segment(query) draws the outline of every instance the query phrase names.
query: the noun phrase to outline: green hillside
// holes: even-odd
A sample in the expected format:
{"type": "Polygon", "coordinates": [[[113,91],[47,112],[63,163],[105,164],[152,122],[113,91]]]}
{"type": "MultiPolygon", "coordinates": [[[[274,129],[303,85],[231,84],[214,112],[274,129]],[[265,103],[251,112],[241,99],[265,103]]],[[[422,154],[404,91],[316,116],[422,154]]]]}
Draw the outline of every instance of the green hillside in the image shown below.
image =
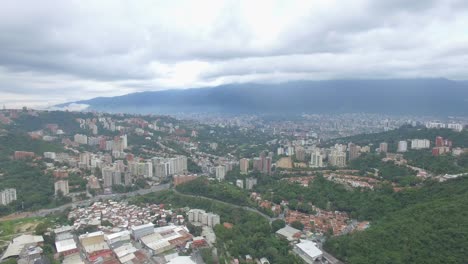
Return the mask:
{"type": "Polygon", "coordinates": [[[415,201],[403,209],[388,214],[379,220],[372,223],[370,228],[365,231],[330,239],[324,246],[328,251],[347,263],[357,263],[361,264],[370,263],[465,263],[468,258],[468,177],[463,178],[440,184],[436,183],[422,188],[413,193],[410,200],[415,201]]]}

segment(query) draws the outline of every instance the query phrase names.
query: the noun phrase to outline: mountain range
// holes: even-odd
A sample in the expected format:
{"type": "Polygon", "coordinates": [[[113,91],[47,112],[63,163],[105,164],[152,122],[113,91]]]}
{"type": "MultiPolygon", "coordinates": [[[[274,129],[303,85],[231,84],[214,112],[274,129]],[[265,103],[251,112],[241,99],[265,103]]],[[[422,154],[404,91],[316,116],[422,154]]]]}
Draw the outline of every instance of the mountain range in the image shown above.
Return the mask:
{"type": "Polygon", "coordinates": [[[67,103],[59,106],[64,107],[72,103],[88,105],[88,110],[111,112],[144,113],[166,114],[195,112],[200,113],[204,112],[233,114],[245,113],[268,114],[333,113],[350,113],[357,112],[391,114],[404,114],[445,116],[450,115],[468,115],[468,82],[437,78],[433,79],[344,80],[300,81],[272,84],[260,84],[254,83],[221,85],[215,87],[141,92],[113,97],[98,97],[93,99],[67,103]]]}

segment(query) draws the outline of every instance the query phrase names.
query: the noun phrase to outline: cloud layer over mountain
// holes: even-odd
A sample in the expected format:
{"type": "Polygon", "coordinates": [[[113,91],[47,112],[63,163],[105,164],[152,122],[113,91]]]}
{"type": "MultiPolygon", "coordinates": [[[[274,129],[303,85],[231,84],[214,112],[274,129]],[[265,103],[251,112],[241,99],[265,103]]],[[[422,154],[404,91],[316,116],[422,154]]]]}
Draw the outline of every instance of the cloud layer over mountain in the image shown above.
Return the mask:
{"type": "Polygon", "coordinates": [[[231,83],[260,82],[278,82],[298,80],[440,77],[465,80],[468,75],[468,36],[466,28],[468,24],[468,3],[462,0],[371,1],[367,0],[340,1],[334,0],[294,1],[62,1],[18,1],[8,0],[3,2],[0,12],[0,103],[9,106],[54,104],[99,96],[114,96],[139,91],[210,86],[231,83]]]}

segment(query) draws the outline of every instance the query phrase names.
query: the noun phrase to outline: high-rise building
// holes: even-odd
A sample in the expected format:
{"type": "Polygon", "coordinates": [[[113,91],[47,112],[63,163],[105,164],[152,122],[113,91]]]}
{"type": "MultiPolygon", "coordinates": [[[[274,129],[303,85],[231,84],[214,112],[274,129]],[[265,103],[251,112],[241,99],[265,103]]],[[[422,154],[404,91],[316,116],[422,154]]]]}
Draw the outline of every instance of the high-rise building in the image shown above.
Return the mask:
{"type": "Polygon", "coordinates": [[[293,156],[295,154],[295,150],[294,146],[287,146],[285,150],[285,154],[288,156],[293,156]]]}
{"type": "Polygon", "coordinates": [[[127,149],[128,147],[127,135],[126,134],[121,136],[120,137],[122,143],[122,147],[123,149],[127,149]]]}
{"type": "Polygon", "coordinates": [[[127,171],[124,175],[124,182],[125,186],[128,186],[132,184],[132,175],[128,172],[127,171]]]}
{"type": "Polygon", "coordinates": [[[16,189],[12,188],[8,188],[10,189],[6,189],[0,192],[0,204],[3,205],[7,205],[16,200],[17,200],[17,196],[16,189]]]}
{"type": "Polygon", "coordinates": [[[217,179],[221,181],[222,180],[224,180],[226,171],[224,166],[217,166],[215,169],[215,174],[217,179]]]}
{"type": "Polygon", "coordinates": [[[311,156],[310,167],[314,168],[318,168],[323,167],[323,157],[320,152],[321,151],[316,150],[312,152],[311,156]]]}
{"type": "Polygon", "coordinates": [[[399,141],[398,143],[397,152],[406,152],[407,150],[407,141],[405,140],[403,141],[399,141]]]}
{"type": "Polygon", "coordinates": [[[284,148],[280,147],[277,149],[277,155],[284,155],[285,151],[284,152],[284,148]]]}
{"type": "Polygon", "coordinates": [[[379,147],[379,151],[382,152],[387,153],[388,151],[388,143],[384,142],[383,142],[381,143],[380,143],[379,147]]]}
{"type": "Polygon", "coordinates": [[[272,158],[270,156],[263,158],[263,173],[270,174],[271,174],[272,162],[272,158]]]}
{"type": "Polygon", "coordinates": [[[249,168],[249,159],[243,158],[241,158],[239,164],[240,162],[240,169],[241,173],[245,173],[244,174],[248,172],[249,168]]]}
{"type": "Polygon", "coordinates": [[[55,195],[57,195],[60,190],[64,196],[69,194],[69,185],[68,180],[60,180],[54,183],[55,195]]]}
{"type": "Polygon", "coordinates": [[[153,166],[152,162],[145,162],[144,165],[143,171],[143,175],[145,178],[149,178],[153,177],[153,166]]]}
{"type": "Polygon", "coordinates": [[[133,161],[128,163],[128,169],[131,175],[134,176],[138,176],[138,162],[135,162],[133,161]]]}
{"type": "Polygon", "coordinates": [[[122,184],[122,180],[121,173],[120,171],[113,171],[112,174],[112,185],[120,185],[122,184]]]}
{"type": "Polygon", "coordinates": [[[167,176],[166,163],[159,163],[154,165],[154,176],[159,179],[161,180],[166,178],[167,176]]]}
{"type": "Polygon", "coordinates": [[[169,163],[169,168],[168,175],[181,174],[187,171],[187,157],[185,156],[180,156],[172,158],[171,158],[166,161],[169,163]]]}
{"type": "Polygon", "coordinates": [[[305,161],[305,152],[304,148],[300,147],[297,147],[296,150],[296,159],[299,161],[305,161]]]}
{"type": "Polygon", "coordinates": [[[359,148],[360,147],[354,144],[355,143],[350,143],[348,147],[349,153],[349,160],[353,160],[359,157],[360,155],[359,148]]]}
{"type": "Polygon", "coordinates": [[[263,165],[262,161],[259,157],[255,157],[253,160],[253,169],[257,171],[262,171],[263,167],[263,165]]]}
{"type": "Polygon", "coordinates": [[[347,153],[335,150],[334,150],[330,153],[329,158],[329,162],[331,166],[340,167],[345,167],[346,165],[346,154],[347,153]]]}
{"type": "Polygon", "coordinates": [[[79,156],[80,158],[80,164],[83,164],[85,168],[89,166],[90,164],[90,160],[91,158],[90,153],[86,152],[82,152],[82,154],[81,152],[79,156]]]}
{"type": "Polygon", "coordinates": [[[435,140],[435,145],[436,147],[440,147],[444,146],[444,141],[443,137],[439,136],[437,136],[435,140]]]}
{"type": "Polygon", "coordinates": [[[110,187],[112,186],[113,178],[113,168],[107,167],[106,167],[102,169],[103,187],[106,188],[110,187]]]}

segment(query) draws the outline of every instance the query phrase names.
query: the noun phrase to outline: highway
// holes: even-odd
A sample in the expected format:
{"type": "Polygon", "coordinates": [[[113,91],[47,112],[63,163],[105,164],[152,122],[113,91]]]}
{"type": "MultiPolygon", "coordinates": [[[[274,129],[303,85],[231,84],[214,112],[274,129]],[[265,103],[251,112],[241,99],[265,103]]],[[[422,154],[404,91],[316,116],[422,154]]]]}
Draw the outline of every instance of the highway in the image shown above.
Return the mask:
{"type": "Polygon", "coordinates": [[[89,205],[94,202],[101,200],[110,199],[119,199],[123,197],[130,197],[138,195],[144,195],[152,192],[156,192],[169,189],[171,185],[168,183],[166,184],[157,185],[147,189],[141,189],[133,192],[104,195],[98,195],[86,200],[73,202],[68,204],[63,205],[59,207],[48,209],[42,209],[37,211],[31,212],[26,212],[25,217],[45,216],[52,213],[59,212],[66,210],[66,209],[78,206],[84,206],[89,205]]]}

